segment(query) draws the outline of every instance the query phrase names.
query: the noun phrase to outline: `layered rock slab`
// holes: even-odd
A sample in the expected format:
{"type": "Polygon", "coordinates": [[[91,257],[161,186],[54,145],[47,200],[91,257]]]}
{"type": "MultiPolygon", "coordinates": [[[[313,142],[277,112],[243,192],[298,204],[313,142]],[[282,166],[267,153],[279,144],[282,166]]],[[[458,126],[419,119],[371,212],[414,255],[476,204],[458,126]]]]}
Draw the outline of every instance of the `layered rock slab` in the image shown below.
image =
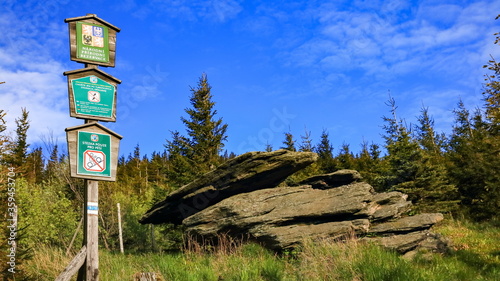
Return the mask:
{"type": "Polygon", "coordinates": [[[277,186],[292,174],[308,166],[317,160],[317,154],[310,152],[293,152],[285,150],[279,150],[271,152],[250,152],[237,157],[229,161],[194,181],[169,194],[166,199],[156,204],[139,219],[142,224],[152,223],[153,224],[168,223],[181,224],[184,219],[227,198],[239,194],[277,186]]]}
{"type": "MultiPolygon", "coordinates": [[[[314,189],[310,185],[293,187],[281,187],[260,190],[233,196],[222,201],[185,219],[183,223],[190,234],[208,239],[224,232],[234,236],[243,236],[248,235],[271,249],[279,250],[300,244],[304,238],[334,238],[352,234],[363,235],[376,233],[392,234],[398,231],[402,234],[429,229],[439,218],[435,217],[417,220],[399,217],[411,207],[411,202],[406,201],[407,196],[399,192],[375,193],[369,184],[362,182],[358,182],[330,189],[314,189]],[[400,225],[400,229],[391,232],[387,229],[392,224],[400,225]]],[[[406,250],[415,248],[409,245],[406,250]]],[[[403,240],[400,244],[409,243],[403,240]]]]}

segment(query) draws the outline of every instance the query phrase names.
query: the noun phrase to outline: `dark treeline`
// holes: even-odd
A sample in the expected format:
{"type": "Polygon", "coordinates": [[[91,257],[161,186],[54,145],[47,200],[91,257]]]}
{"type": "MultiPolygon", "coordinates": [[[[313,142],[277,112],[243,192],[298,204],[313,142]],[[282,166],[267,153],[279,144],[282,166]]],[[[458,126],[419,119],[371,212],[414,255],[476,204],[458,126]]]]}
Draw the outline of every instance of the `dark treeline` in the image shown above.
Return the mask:
{"type": "MultiPolygon", "coordinates": [[[[407,125],[404,119],[397,116],[397,103],[391,96],[387,102],[388,114],[382,117],[384,124],[382,133],[384,144],[362,142],[360,152],[354,153],[348,143],[334,150],[327,131],[323,131],[319,140],[314,142],[309,131],[297,137],[285,131],[281,148],[296,151],[314,151],[320,156],[318,162],[290,177],[289,184],[315,174],[328,173],[341,169],[356,169],[378,192],[395,190],[405,192],[415,205],[415,211],[438,211],[475,220],[499,221],[498,212],[500,208],[500,90],[500,64],[493,59],[484,66],[489,70],[484,86],[484,106],[471,111],[459,100],[454,111],[455,120],[451,134],[436,133],[433,119],[426,107],[422,107],[416,124],[407,125]]],[[[153,204],[174,190],[237,155],[224,150],[227,126],[217,114],[206,74],[201,76],[196,87],[191,89],[191,107],[186,110],[187,117],[180,117],[186,128],[186,135],[176,131],[170,133],[164,147],[150,155],[142,155],[139,144],[128,156],[119,157],[116,182],[100,182],[99,189],[100,244],[113,251],[118,248],[118,228],[116,204],[120,203],[122,207],[125,249],[138,251],[171,249],[178,245],[182,235],[172,225],[146,226],[138,224],[137,220],[153,204]]],[[[77,233],[77,239],[72,244],[72,238],[81,219],[83,207],[83,180],[70,177],[68,158],[60,153],[57,144],[48,140],[43,147],[29,148],[27,141],[29,126],[29,112],[25,108],[15,122],[16,128],[14,137],[6,134],[5,111],[0,109],[0,163],[2,192],[0,196],[2,208],[6,209],[11,196],[18,207],[19,230],[17,239],[20,258],[39,243],[77,250],[81,244],[81,231],[77,233]],[[6,192],[9,171],[15,174],[15,192],[6,192]]],[[[2,250],[7,248],[7,213],[2,212],[2,250]]],[[[263,150],[273,150],[268,144],[263,150]]],[[[2,254],[2,265],[6,255],[2,254]]]]}

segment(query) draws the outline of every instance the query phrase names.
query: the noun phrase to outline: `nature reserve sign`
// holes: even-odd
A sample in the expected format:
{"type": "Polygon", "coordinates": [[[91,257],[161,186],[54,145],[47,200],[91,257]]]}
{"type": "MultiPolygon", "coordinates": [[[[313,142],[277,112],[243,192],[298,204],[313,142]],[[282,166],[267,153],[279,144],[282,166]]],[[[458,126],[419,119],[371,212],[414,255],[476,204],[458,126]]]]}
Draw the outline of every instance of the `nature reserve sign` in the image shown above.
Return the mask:
{"type": "Polygon", "coordinates": [[[77,51],[76,56],[80,59],[84,59],[92,61],[102,62],[109,63],[109,47],[108,43],[109,41],[108,28],[105,26],[94,24],[82,22],[77,22],[76,25],[77,51]]]}
{"type": "Polygon", "coordinates": [[[101,117],[113,118],[113,113],[115,98],[115,93],[116,89],[114,85],[107,82],[95,76],[87,76],[80,78],[71,80],[71,84],[74,96],[74,104],[77,115],[78,114],[101,117]]]}
{"type": "Polygon", "coordinates": [[[69,102],[70,116],[85,119],[89,119],[110,122],[116,122],[116,111],[117,85],[121,83],[120,80],[106,73],[99,69],[91,68],[86,68],[63,72],[68,78],[68,86],[69,102]]]}
{"type": "Polygon", "coordinates": [[[119,28],[107,22],[93,14],[88,14],[85,16],[65,19],[69,26],[70,55],[70,59],[78,62],[109,67],[115,67],[116,47],[116,35],[120,30],[119,28]]]}

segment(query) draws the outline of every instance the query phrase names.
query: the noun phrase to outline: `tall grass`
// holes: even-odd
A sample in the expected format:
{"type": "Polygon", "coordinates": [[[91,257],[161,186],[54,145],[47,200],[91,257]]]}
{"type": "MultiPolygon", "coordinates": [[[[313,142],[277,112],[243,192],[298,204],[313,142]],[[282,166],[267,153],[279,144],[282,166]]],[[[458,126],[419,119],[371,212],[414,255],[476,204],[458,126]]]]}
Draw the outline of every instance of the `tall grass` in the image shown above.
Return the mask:
{"type": "MultiPolygon", "coordinates": [[[[379,281],[410,280],[440,281],[445,280],[500,280],[500,265],[499,228],[492,226],[455,221],[451,221],[435,229],[452,240],[456,250],[449,254],[419,254],[412,260],[408,260],[395,253],[374,245],[352,238],[342,242],[328,241],[305,241],[303,246],[297,250],[278,255],[255,244],[246,244],[222,235],[217,245],[198,243],[192,240],[183,252],[172,254],[145,253],[141,254],[123,254],[100,250],[100,279],[104,281],[112,280],[133,280],[134,274],[141,272],[157,272],[165,281],[242,280],[254,281],[297,280],[309,281],[320,280],[379,281]]],[[[34,280],[52,280],[60,273],[72,257],[65,257],[63,250],[41,246],[34,252],[34,259],[24,265],[26,270],[36,277],[34,280]]]]}

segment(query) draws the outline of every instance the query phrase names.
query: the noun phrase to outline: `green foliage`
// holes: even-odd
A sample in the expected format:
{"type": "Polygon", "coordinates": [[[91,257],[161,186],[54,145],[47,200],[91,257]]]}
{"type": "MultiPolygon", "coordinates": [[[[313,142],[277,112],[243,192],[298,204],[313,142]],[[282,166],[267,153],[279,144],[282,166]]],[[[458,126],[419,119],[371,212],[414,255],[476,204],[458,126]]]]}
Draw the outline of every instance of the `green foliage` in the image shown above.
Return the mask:
{"type": "Polygon", "coordinates": [[[465,206],[470,216],[476,219],[498,219],[498,215],[497,211],[500,206],[500,176],[497,169],[500,165],[500,158],[498,154],[500,150],[500,143],[497,135],[491,133],[488,129],[491,125],[484,121],[481,111],[477,110],[472,116],[465,108],[461,101],[459,107],[455,112],[456,124],[453,129],[452,135],[450,139],[448,153],[447,157],[450,161],[448,170],[457,187],[461,197],[461,204],[465,206]]]}
{"type": "Polygon", "coordinates": [[[312,144],[311,133],[310,131],[305,130],[305,134],[303,135],[301,135],[301,143],[299,146],[299,151],[304,152],[312,152],[314,149],[314,145],[312,144]]]}
{"type": "Polygon", "coordinates": [[[334,172],[337,168],[337,164],[334,158],[333,153],[333,148],[330,143],[329,136],[326,130],[323,131],[320,137],[320,143],[316,146],[315,151],[318,155],[318,159],[317,163],[320,168],[321,173],[329,173],[334,172]]]}
{"type": "Polygon", "coordinates": [[[350,150],[349,144],[343,143],[339,152],[336,159],[338,164],[336,166],[340,169],[353,169],[354,167],[354,156],[352,152],[350,150]]]}
{"type": "Polygon", "coordinates": [[[297,142],[293,139],[293,135],[289,132],[285,133],[284,132],[285,138],[284,142],[283,140],[283,145],[285,145],[280,148],[291,151],[297,151],[296,147],[295,146],[295,142],[297,142]]]}
{"type": "Polygon", "coordinates": [[[16,139],[11,150],[12,152],[9,158],[9,164],[14,166],[19,167],[25,162],[27,154],[27,150],[29,145],[27,142],[27,132],[29,128],[29,121],[28,119],[29,113],[26,108],[22,108],[22,115],[20,118],[16,118],[15,122],[17,126],[16,131],[16,139]]]}
{"type": "Polygon", "coordinates": [[[208,83],[207,77],[204,73],[199,80],[197,88],[191,88],[192,95],[190,101],[192,107],[185,110],[189,117],[188,118],[180,117],[186,127],[187,133],[187,137],[183,136],[178,132],[172,132],[172,140],[167,142],[166,148],[173,163],[170,174],[178,184],[184,184],[195,178],[196,176],[207,172],[213,169],[222,163],[222,158],[220,154],[227,139],[227,124],[224,124],[222,118],[215,119],[217,112],[214,108],[215,104],[212,100],[211,87],[208,83]]]}
{"type": "Polygon", "coordinates": [[[17,181],[17,190],[19,217],[19,228],[27,227],[26,236],[26,243],[31,248],[36,247],[41,244],[60,247],[67,247],[79,221],[80,214],[79,210],[75,210],[70,200],[65,195],[60,186],[41,185],[29,183],[21,177],[17,181]]]}

